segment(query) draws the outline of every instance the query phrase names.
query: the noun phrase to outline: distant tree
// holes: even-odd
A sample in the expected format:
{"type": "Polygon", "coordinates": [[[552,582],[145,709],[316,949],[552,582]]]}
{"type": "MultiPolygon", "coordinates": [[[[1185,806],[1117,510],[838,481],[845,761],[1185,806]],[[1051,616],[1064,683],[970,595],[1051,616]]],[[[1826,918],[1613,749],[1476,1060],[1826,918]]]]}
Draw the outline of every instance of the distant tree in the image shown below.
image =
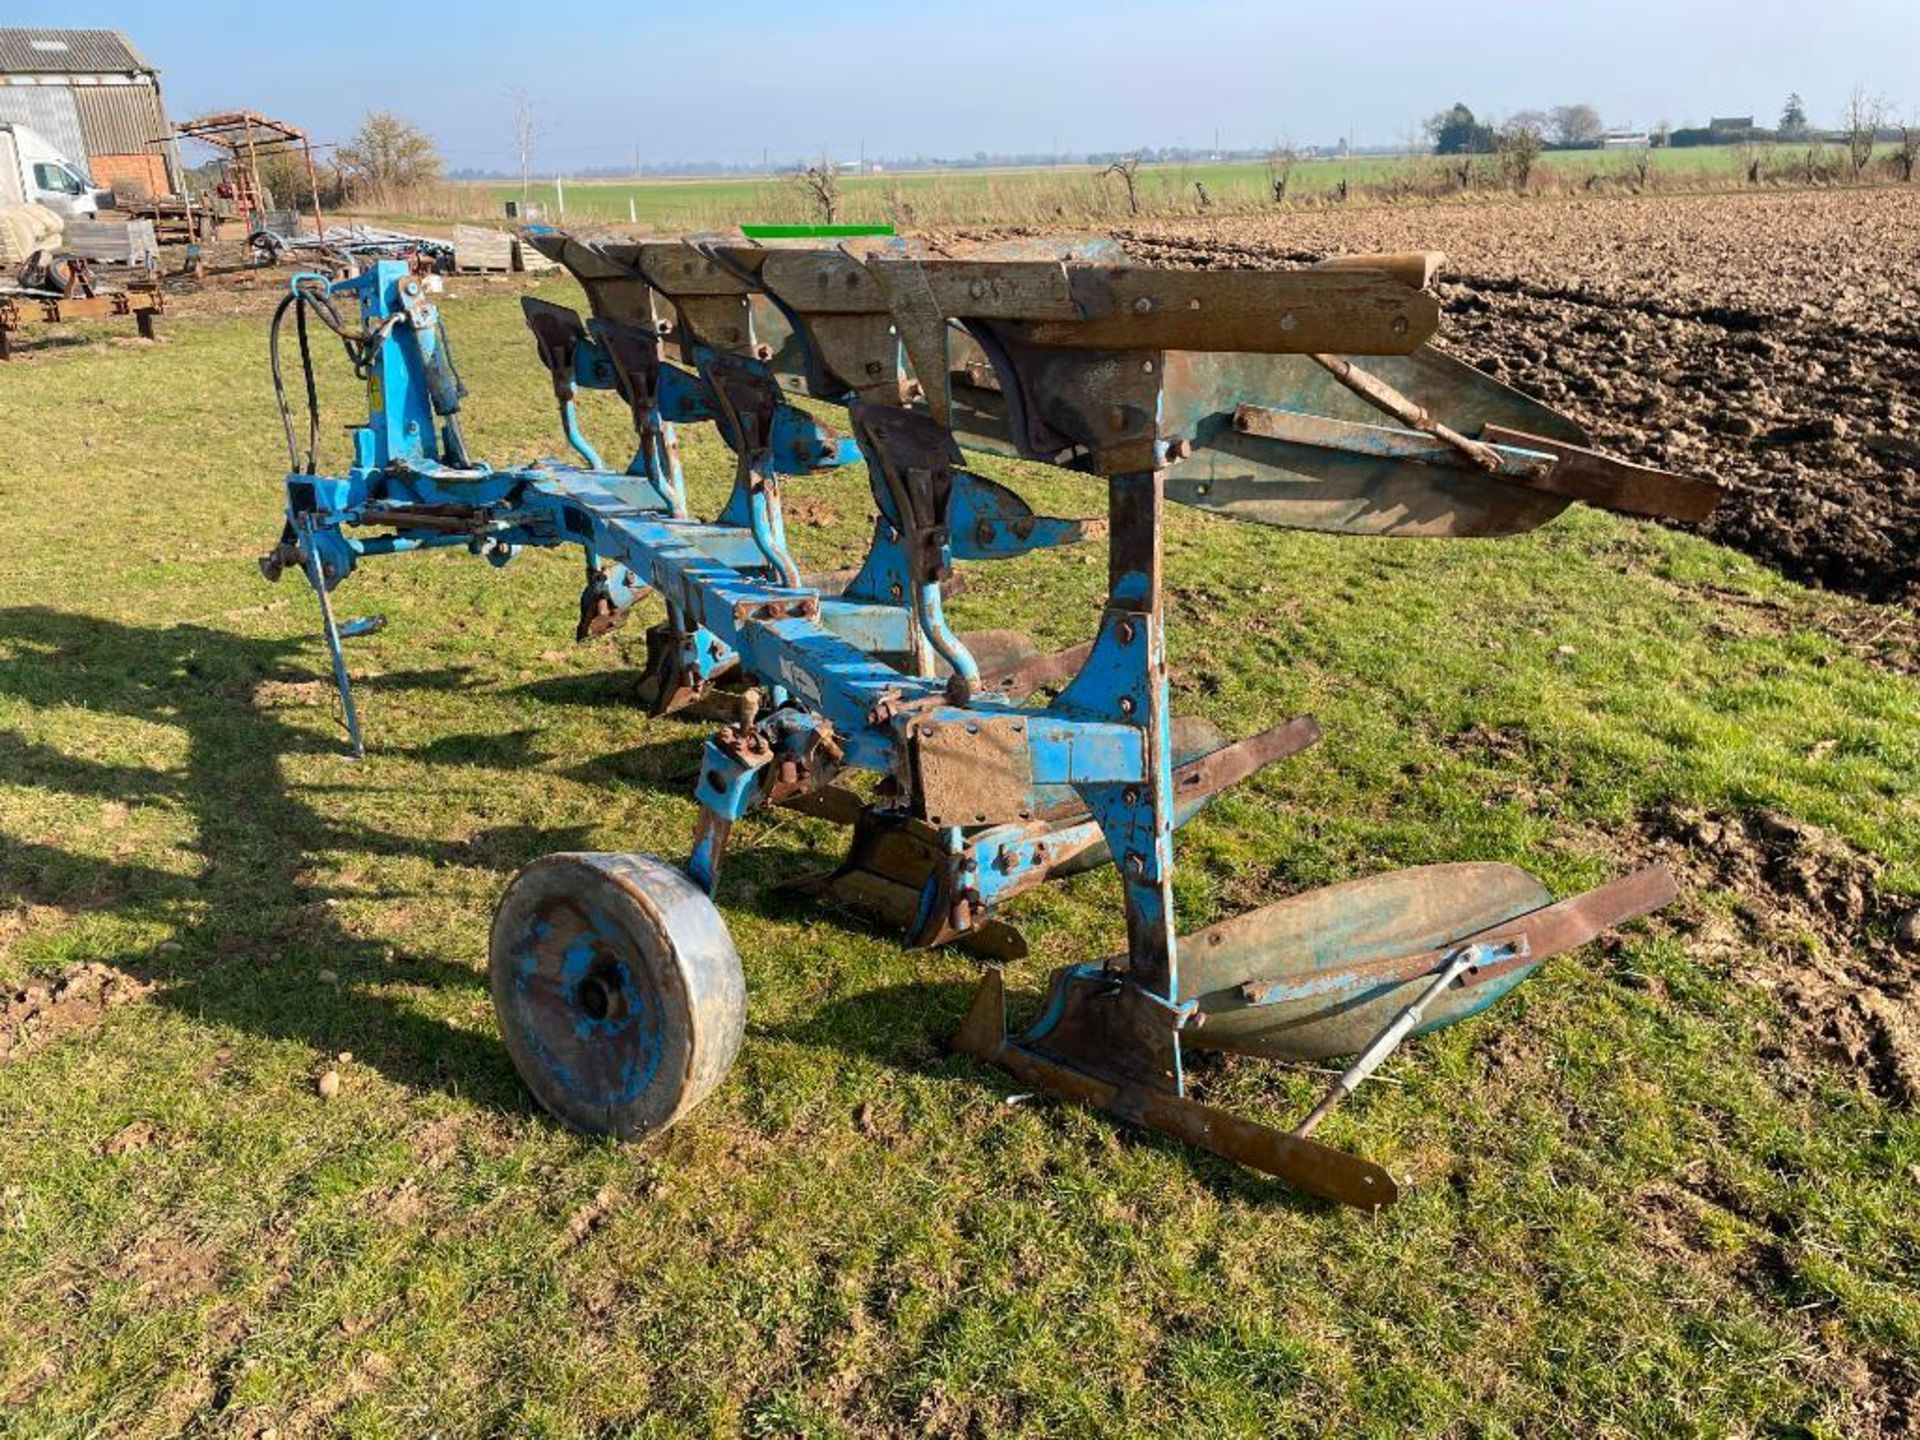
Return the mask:
{"type": "Polygon", "coordinates": [[[887,202],[890,222],[896,230],[907,232],[917,228],[917,218],[915,209],[905,195],[897,179],[889,184],[887,202]]]}
{"type": "Polygon", "coordinates": [[[534,107],[531,98],[523,88],[516,86],[509,90],[514,140],[514,148],[523,204],[530,199],[531,179],[531,160],[536,129],[534,107]]]}
{"type": "MultiPolygon", "coordinates": [[[[1509,116],[1501,125],[1523,125],[1541,137],[1544,144],[1552,131],[1552,121],[1550,112],[1537,109],[1522,109],[1509,116]]],[[[1496,133],[1500,127],[1496,125],[1496,133]]]]}
{"type": "Polygon", "coordinates": [[[824,154],[817,163],[807,167],[796,176],[796,181],[818,212],[822,224],[832,225],[838,221],[841,198],[838,166],[824,154]]]}
{"type": "Polygon", "coordinates": [[[1582,104],[1556,106],[1548,115],[1549,124],[1546,131],[1556,146],[1568,149],[1589,147],[1598,143],[1605,129],[1599,113],[1591,104],[1582,104]]]}
{"type": "Polygon", "coordinates": [[[1281,141],[1276,141],[1266,154],[1266,172],[1270,197],[1275,204],[1284,202],[1296,157],[1290,146],[1281,141]]]}
{"type": "Polygon", "coordinates": [[[1543,147],[1542,118],[1535,112],[1523,112],[1503,122],[1496,133],[1496,152],[1499,158],[1502,175],[1514,189],[1525,191],[1543,147]]]}
{"type": "Polygon", "coordinates": [[[1661,120],[1650,133],[1650,142],[1653,148],[1666,148],[1670,146],[1673,133],[1673,127],[1669,121],[1661,120]]]}
{"type": "Polygon", "coordinates": [[[1807,133],[1809,126],[1808,113],[1798,92],[1789,95],[1781,114],[1778,130],[1783,139],[1800,139],[1807,133]]]}
{"type": "Polygon", "coordinates": [[[1816,135],[1807,139],[1805,143],[1806,147],[1800,163],[1800,168],[1806,184],[1810,186],[1818,183],[1826,175],[1826,147],[1816,135]]]}
{"type": "Polygon", "coordinates": [[[1138,153],[1119,157],[1101,172],[1102,177],[1109,175],[1118,176],[1124,184],[1130,215],[1138,216],[1140,212],[1137,191],[1137,173],[1141,162],[1138,153]]]}
{"type": "Polygon", "coordinates": [[[445,165],[432,139],[417,127],[389,112],[369,111],[351,140],[337,150],[336,162],[350,192],[359,197],[380,200],[440,178],[445,165]]]}
{"type": "Polygon", "coordinates": [[[1898,148],[1894,157],[1894,162],[1903,182],[1912,183],[1915,177],[1916,163],[1920,161],[1920,112],[1913,112],[1898,128],[1898,148]]]}
{"type": "Polygon", "coordinates": [[[1493,153],[1495,138],[1491,127],[1479,122],[1472,111],[1463,103],[1457,103],[1448,110],[1437,113],[1424,123],[1436,155],[1468,155],[1493,153]]]}
{"type": "Polygon", "coordinates": [[[1856,86],[1850,93],[1843,121],[1844,148],[1854,181],[1858,184],[1871,161],[1878,132],[1885,119],[1886,107],[1884,102],[1856,86]]]}

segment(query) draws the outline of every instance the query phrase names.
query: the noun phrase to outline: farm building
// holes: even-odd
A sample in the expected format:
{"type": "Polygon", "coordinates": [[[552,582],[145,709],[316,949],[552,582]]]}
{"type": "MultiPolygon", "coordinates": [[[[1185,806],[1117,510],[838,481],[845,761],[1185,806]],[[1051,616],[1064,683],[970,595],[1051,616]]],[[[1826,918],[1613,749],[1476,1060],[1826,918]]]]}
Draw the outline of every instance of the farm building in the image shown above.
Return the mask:
{"type": "Polygon", "coordinates": [[[83,160],[101,185],[136,179],[150,190],[164,192],[172,189],[172,145],[158,75],[123,32],[109,30],[51,29],[0,27],[0,119],[32,127],[71,159],[83,160]]]}

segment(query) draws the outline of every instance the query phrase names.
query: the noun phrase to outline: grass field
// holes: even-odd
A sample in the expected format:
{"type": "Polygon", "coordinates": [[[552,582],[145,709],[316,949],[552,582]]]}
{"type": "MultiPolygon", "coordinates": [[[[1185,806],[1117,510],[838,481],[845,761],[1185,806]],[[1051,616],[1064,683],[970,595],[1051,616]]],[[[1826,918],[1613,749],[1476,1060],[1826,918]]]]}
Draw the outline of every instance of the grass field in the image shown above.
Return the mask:
{"type": "MultiPolygon", "coordinates": [[[[992,169],[847,176],[841,179],[845,219],[876,222],[893,220],[903,201],[919,223],[979,223],[997,218],[1045,218],[1058,207],[1071,216],[1125,210],[1124,190],[1117,179],[1102,180],[1094,167],[1063,166],[1056,168],[992,169]]],[[[564,197],[566,214],[574,219],[635,220],[664,228],[808,218],[811,204],[792,179],[745,178],[563,181],[561,197],[551,178],[533,184],[528,197],[557,217],[564,197]]],[[[1193,210],[1197,206],[1196,183],[1204,186],[1212,203],[1226,208],[1264,204],[1270,195],[1267,167],[1257,163],[1144,166],[1136,177],[1143,207],[1156,212],[1193,210]]],[[[1356,186],[1391,184],[1434,164],[1432,158],[1364,156],[1348,160],[1314,160],[1297,163],[1289,173],[1289,194],[1298,197],[1325,196],[1346,179],[1356,186]]],[[[1698,178],[1702,184],[1724,184],[1738,176],[1742,152],[1734,146],[1649,151],[1654,170],[1668,179],[1698,178]]],[[[1626,176],[1635,157],[1625,152],[1584,151],[1550,154],[1541,160],[1541,178],[1581,180],[1592,174],[1626,176]]],[[[496,202],[522,197],[519,185],[487,182],[484,186],[496,202]]]]}
{"type": "MultiPolygon", "coordinates": [[[[1321,1133],[1394,1169],[1407,1198],[1378,1217],[1334,1210],[1081,1110],[1019,1099],[1006,1076],[942,1052],[975,972],[780,897],[774,884],[832,859],[835,832],[792,817],[746,824],[721,892],[752,997],[742,1060],[714,1098],[668,1137],[629,1149],[565,1134],[532,1107],[496,1038],[482,969],[491,905],[517,866],[559,848],[685,850],[701,729],[642,717],[627,697],[640,628],[575,648],[576,561],[529,555],[502,572],[459,556],[386,562],[346,587],[340,608],[392,621],[353,650],[372,754],[344,761],[310,595],[253,570],[277,531],[281,454],[258,317],[171,322],[160,351],[114,343],[11,364],[0,377],[5,566],[0,579],[0,994],[96,961],[153,988],[68,1034],[30,1037],[0,1069],[0,1435],[1332,1435],[1821,1436],[1890,1433],[1913,1405],[1920,1340],[1920,1121],[1820,1055],[1791,1006],[1746,977],[1833,942],[1748,925],[1757,897],[1696,879],[1676,912],[1562,960],[1487,1016],[1414,1044],[1321,1133]]],[[[1831,633],[1869,612],[1805,592],[1702,540],[1577,510],[1528,539],[1495,544],[1341,542],[1174,514],[1168,552],[1177,704],[1243,734],[1293,712],[1319,715],[1327,740],[1225,799],[1187,832],[1179,890],[1182,929],[1327,881],[1412,863],[1484,857],[1529,866],[1562,895],[1643,859],[1667,811],[1797,816],[1879,866],[1884,896],[1920,894],[1920,682],[1858,661],[1831,633]]],[[[550,393],[508,294],[447,303],[471,396],[469,437],[496,461],[554,450],[550,393]]],[[[1070,644],[1089,632],[1104,567],[1060,551],[974,576],[957,618],[1070,644]]],[[[1037,958],[1012,977],[1027,1008],[1051,965],[1107,953],[1122,931],[1109,873],[1022,903],[1037,958]]],[[[1202,1069],[1206,1096],[1268,1121],[1299,1113],[1325,1079],[1315,1072],[1236,1064],[1202,1069]]],[[[800,481],[802,561],[850,555],[869,509],[860,477],[800,481]]],[[[1091,484],[1031,470],[1019,482],[1053,514],[1098,511],[1091,484]]],[[[689,465],[710,504],[727,466],[697,434],[689,465]]],[[[622,422],[595,396],[585,422],[609,450],[622,422]]],[[[334,419],[353,417],[353,386],[333,384],[334,419]]]]}

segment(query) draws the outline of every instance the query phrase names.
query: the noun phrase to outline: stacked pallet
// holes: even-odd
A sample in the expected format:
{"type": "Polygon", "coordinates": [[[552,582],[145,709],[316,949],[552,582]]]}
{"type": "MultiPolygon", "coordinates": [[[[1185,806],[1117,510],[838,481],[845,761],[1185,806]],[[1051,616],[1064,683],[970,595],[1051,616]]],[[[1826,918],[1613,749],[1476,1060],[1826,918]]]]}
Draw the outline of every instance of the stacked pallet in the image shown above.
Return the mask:
{"type": "Polygon", "coordinates": [[[454,268],[458,273],[509,272],[514,269],[514,238],[510,233],[466,225],[456,225],[453,230],[454,268]]]}
{"type": "Polygon", "coordinates": [[[137,271],[150,271],[158,268],[159,254],[154,223],[147,219],[120,221],[67,219],[61,249],[104,265],[123,267],[137,271]]]}
{"type": "Polygon", "coordinates": [[[541,273],[559,268],[557,263],[544,255],[530,242],[523,238],[516,238],[514,242],[514,251],[515,269],[528,273],[541,273]]]}

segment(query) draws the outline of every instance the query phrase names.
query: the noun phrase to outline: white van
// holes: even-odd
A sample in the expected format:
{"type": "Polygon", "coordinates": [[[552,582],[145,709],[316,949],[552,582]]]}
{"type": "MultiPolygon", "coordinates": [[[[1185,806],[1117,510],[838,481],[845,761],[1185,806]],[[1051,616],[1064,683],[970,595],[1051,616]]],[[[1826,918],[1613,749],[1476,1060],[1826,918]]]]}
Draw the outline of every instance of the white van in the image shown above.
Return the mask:
{"type": "MultiPolygon", "coordinates": [[[[60,154],[45,138],[26,126],[0,120],[0,203],[25,202],[42,204],[60,214],[80,218],[97,218],[103,197],[82,166],[60,154]]],[[[111,195],[104,202],[111,206],[111,195]]]]}

